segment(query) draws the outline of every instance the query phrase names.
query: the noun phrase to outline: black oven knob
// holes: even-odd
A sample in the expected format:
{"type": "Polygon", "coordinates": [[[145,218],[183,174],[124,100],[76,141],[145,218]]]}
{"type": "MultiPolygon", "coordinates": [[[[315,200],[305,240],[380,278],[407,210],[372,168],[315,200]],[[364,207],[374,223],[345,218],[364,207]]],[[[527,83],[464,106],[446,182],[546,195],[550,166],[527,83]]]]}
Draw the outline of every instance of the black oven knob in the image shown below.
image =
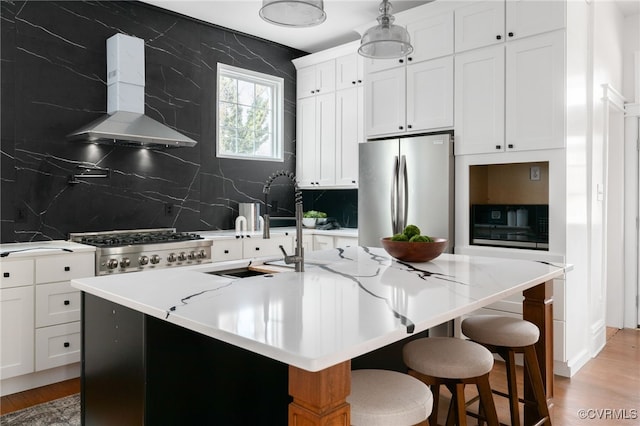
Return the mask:
{"type": "Polygon", "coordinates": [[[203,249],[199,251],[197,256],[201,259],[205,259],[207,255],[205,250],[203,249]]]}
{"type": "Polygon", "coordinates": [[[121,268],[125,268],[130,266],[130,259],[126,257],[121,259],[120,264],[121,268]]]}
{"type": "Polygon", "coordinates": [[[149,258],[146,256],[140,256],[138,260],[140,265],[143,266],[148,264],[149,262],[149,258]]]}
{"type": "Polygon", "coordinates": [[[117,259],[110,259],[107,263],[107,267],[110,269],[115,269],[118,267],[119,263],[117,259]]]}
{"type": "Polygon", "coordinates": [[[167,261],[170,263],[172,263],[176,261],[176,257],[175,253],[170,253],[167,258],[167,261]]]}
{"type": "Polygon", "coordinates": [[[155,264],[154,265],[159,263],[161,259],[159,255],[153,255],[150,260],[151,264],[155,264]]]}
{"type": "Polygon", "coordinates": [[[188,255],[189,256],[187,256],[189,260],[195,260],[197,256],[195,251],[191,251],[188,255]]]}
{"type": "Polygon", "coordinates": [[[187,258],[186,254],[184,253],[186,252],[181,252],[178,256],[178,260],[181,261],[185,261],[187,258]]]}

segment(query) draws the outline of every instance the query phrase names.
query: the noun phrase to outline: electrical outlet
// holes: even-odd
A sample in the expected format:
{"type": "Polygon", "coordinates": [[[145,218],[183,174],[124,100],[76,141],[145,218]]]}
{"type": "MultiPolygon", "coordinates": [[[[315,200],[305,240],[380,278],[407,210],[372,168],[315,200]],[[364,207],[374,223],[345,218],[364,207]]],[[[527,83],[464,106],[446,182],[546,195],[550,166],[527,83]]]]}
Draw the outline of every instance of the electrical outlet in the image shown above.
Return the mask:
{"type": "Polygon", "coordinates": [[[541,174],[540,167],[538,166],[532,166],[530,169],[530,180],[535,181],[537,181],[541,179],[541,174]]]}
{"type": "Polygon", "coordinates": [[[164,208],[164,212],[165,216],[173,216],[173,207],[174,207],[172,203],[165,203],[164,208]]]}

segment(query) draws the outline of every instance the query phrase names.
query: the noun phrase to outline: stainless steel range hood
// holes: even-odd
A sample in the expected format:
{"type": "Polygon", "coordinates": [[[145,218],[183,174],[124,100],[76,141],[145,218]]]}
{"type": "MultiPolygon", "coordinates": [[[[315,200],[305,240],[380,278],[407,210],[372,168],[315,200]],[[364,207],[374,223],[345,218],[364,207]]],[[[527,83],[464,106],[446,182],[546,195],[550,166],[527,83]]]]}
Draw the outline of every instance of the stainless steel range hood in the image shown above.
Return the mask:
{"type": "Polygon", "coordinates": [[[153,119],[144,115],[144,93],[145,79],[144,40],[121,34],[117,34],[107,39],[107,115],[67,135],[69,140],[93,143],[150,148],[191,147],[197,145],[196,141],[153,119]]]}

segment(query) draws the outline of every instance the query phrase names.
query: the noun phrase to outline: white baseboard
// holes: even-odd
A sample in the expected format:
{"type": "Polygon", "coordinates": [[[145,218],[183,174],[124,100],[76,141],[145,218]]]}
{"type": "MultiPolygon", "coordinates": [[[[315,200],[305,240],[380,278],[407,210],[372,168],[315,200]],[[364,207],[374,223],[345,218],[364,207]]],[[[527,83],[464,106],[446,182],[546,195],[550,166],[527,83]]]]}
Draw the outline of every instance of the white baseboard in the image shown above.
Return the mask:
{"type": "Polygon", "coordinates": [[[564,377],[568,377],[569,378],[573,376],[585,365],[590,361],[592,357],[591,357],[586,349],[585,349],[576,356],[569,360],[564,362],[556,360],[554,360],[554,374],[564,377]]]}
{"type": "Polygon", "coordinates": [[[603,349],[606,344],[606,325],[604,321],[605,320],[601,320],[591,326],[590,347],[590,357],[592,358],[596,356],[603,349]]]}
{"type": "Polygon", "coordinates": [[[0,381],[0,396],[4,396],[47,385],[74,378],[80,377],[81,369],[80,362],[42,371],[14,377],[6,379],[0,381]]]}

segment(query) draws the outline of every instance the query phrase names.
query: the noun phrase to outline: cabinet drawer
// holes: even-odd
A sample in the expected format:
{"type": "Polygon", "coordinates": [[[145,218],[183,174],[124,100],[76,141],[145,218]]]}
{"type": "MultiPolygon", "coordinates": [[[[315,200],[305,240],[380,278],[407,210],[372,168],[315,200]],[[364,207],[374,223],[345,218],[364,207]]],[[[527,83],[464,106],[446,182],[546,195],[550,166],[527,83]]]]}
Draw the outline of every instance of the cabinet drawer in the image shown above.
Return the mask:
{"type": "Polygon", "coordinates": [[[80,300],[80,291],[72,287],[68,281],[56,283],[44,284],[36,286],[36,327],[41,327],[71,322],[80,320],[80,311],[81,307],[80,300]]]}
{"type": "Polygon", "coordinates": [[[34,262],[31,258],[27,260],[4,261],[0,262],[0,288],[5,288],[29,285],[34,284],[34,262]]]}
{"type": "Polygon", "coordinates": [[[35,278],[35,283],[44,283],[62,281],[68,281],[76,278],[91,277],[95,275],[95,254],[91,253],[82,253],[80,254],[75,254],[56,256],[46,256],[36,259],[35,278]]]}
{"type": "Polygon", "coordinates": [[[314,250],[318,250],[333,249],[334,247],[334,240],[333,236],[321,235],[313,235],[313,246],[314,250]]]}
{"type": "Polygon", "coordinates": [[[81,343],[81,332],[80,321],[71,323],[53,326],[36,329],[35,336],[35,370],[38,371],[60,366],[80,361],[81,343]]]}
{"type": "Polygon", "coordinates": [[[218,262],[242,259],[242,254],[243,240],[239,239],[234,240],[214,240],[212,244],[212,262],[218,262]]]}
{"type": "Polygon", "coordinates": [[[282,245],[288,254],[293,254],[293,238],[288,236],[283,237],[273,237],[269,239],[244,239],[243,258],[251,258],[269,256],[279,256],[283,255],[278,245],[282,245]]]}

